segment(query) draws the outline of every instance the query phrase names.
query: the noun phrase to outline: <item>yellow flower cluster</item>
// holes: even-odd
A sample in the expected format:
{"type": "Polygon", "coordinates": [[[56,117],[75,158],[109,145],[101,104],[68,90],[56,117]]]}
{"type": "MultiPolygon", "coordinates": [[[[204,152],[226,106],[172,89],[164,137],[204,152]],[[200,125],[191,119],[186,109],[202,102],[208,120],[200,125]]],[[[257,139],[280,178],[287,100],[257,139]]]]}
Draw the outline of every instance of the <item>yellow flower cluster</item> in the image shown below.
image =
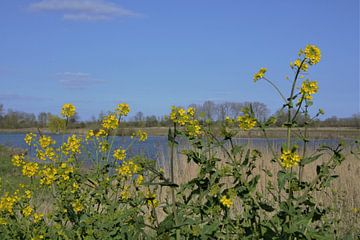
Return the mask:
{"type": "Polygon", "coordinates": [[[32,213],[33,212],[33,208],[29,205],[27,206],[26,207],[22,209],[22,213],[24,216],[25,217],[29,217],[32,213]]]}
{"type": "Polygon", "coordinates": [[[102,142],[99,142],[99,148],[102,153],[105,153],[109,150],[110,146],[109,142],[106,140],[102,142]]]}
{"type": "Polygon", "coordinates": [[[120,149],[116,149],[114,152],[113,157],[118,160],[124,160],[126,157],[126,150],[124,149],[118,148],[120,149]]]}
{"type": "Polygon", "coordinates": [[[71,174],[74,172],[74,168],[72,166],[68,166],[67,163],[63,162],[63,164],[62,162],[59,169],[58,169],[60,177],[61,175],[62,180],[66,181],[70,179],[70,174],[71,174]]]}
{"type": "Polygon", "coordinates": [[[19,167],[24,164],[24,155],[22,154],[18,155],[16,155],[12,156],[12,159],[11,160],[13,165],[19,167]]]}
{"type": "Polygon", "coordinates": [[[255,73],[253,78],[254,82],[255,82],[264,77],[267,70],[266,68],[260,68],[260,70],[256,73],[255,73]]]}
{"type": "Polygon", "coordinates": [[[18,189],[17,191],[15,191],[14,195],[8,195],[10,194],[6,192],[2,198],[0,200],[0,212],[4,212],[3,211],[10,213],[8,214],[13,214],[14,212],[14,208],[15,204],[19,202],[20,200],[19,193],[18,189]]]}
{"type": "Polygon", "coordinates": [[[137,173],[141,170],[139,166],[132,161],[125,161],[127,162],[122,162],[121,167],[120,165],[117,169],[117,174],[121,177],[130,177],[137,173]]]}
{"type": "Polygon", "coordinates": [[[119,125],[119,121],[117,115],[113,114],[109,114],[108,116],[105,116],[102,122],[102,127],[107,130],[111,130],[116,129],[119,125]]]}
{"type": "Polygon", "coordinates": [[[75,213],[79,213],[79,212],[83,211],[84,207],[82,203],[81,204],[80,200],[75,200],[75,201],[71,203],[73,209],[75,213]]]}
{"type": "Polygon", "coordinates": [[[44,214],[40,213],[34,213],[33,215],[33,219],[34,223],[39,223],[37,222],[41,221],[44,216],[44,214]]]}
{"type": "Polygon", "coordinates": [[[293,64],[292,61],[290,64],[291,68],[296,67],[299,69],[301,67],[301,70],[305,72],[306,72],[308,71],[309,65],[304,61],[301,66],[301,61],[302,62],[300,59],[296,59],[293,64]]]}
{"type": "Polygon", "coordinates": [[[42,176],[40,180],[40,184],[43,185],[50,185],[55,181],[57,172],[57,169],[53,167],[46,167],[46,168],[41,171],[40,170],[40,175],[42,176]]]}
{"type": "Polygon", "coordinates": [[[300,91],[304,98],[308,100],[312,100],[312,96],[310,95],[317,93],[318,91],[318,86],[317,81],[312,81],[306,80],[302,82],[302,85],[300,91]]]}
{"type": "Polygon", "coordinates": [[[282,150],[282,153],[280,158],[282,167],[286,168],[290,168],[295,166],[299,163],[301,158],[300,157],[296,152],[289,150],[282,150]]]}
{"type": "Polygon", "coordinates": [[[130,111],[130,108],[128,104],[124,103],[120,103],[120,105],[119,103],[116,109],[116,113],[121,116],[127,116],[130,111]]]}
{"type": "Polygon", "coordinates": [[[155,193],[151,193],[149,190],[146,195],[147,203],[148,205],[153,207],[157,207],[159,204],[158,200],[155,198],[157,197],[155,193]]]}
{"type": "Polygon", "coordinates": [[[139,141],[142,142],[146,141],[148,137],[148,135],[145,131],[139,130],[138,129],[136,136],[139,137],[139,141]]]}
{"type": "Polygon", "coordinates": [[[315,45],[310,45],[310,44],[306,46],[304,51],[305,57],[309,60],[309,64],[312,65],[314,65],[321,61],[321,52],[319,48],[315,45]]]}
{"type": "Polygon", "coordinates": [[[257,122],[256,119],[250,116],[248,116],[250,115],[246,113],[242,116],[238,116],[237,120],[239,125],[239,128],[246,131],[246,130],[250,130],[255,127],[257,122]]]}
{"type": "Polygon", "coordinates": [[[139,186],[140,185],[143,183],[144,179],[143,175],[138,175],[137,179],[135,180],[135,184],[139,186]]]}
{"type": "Polygon", "coordinates": [[[62,149],[63,153],[66,155],[70,154],[68,153],[75,154],[79,154],[81,153],[80,149],[81,145],[81,138],[78,138],[74,133],[73,135],[68,137],[67,142],[63,144],[62,149]]]}
{"type": "Polygon", "coordinates": [[[44,149],[51,145],[51,144],[55,144],[56,143],[55,140],[52,139],[51,136],[48,136],[42,135],[39,140],[39,142],[40,146],[44,149]]]}
{"type": "Polygon", "coordinates": [[[75,115],[75,113],[76,109],[74,105],[70,103],[69,103],[62,105],[61,115],[64,117],[69,118],[75,115]]]}
{"type": "Polygon", "coordinates": [[[199,121],[195,118],[195,114],[196,112],[194,108],[190,107],[186,110],[185,109],[173,106],[170,115],[170,120],[180,125],[181,126],[185,126],[185,131],[188,136],[193,138],[197,137],[202,134],[201,133],[201,127],[199,121]]]}
{"type": "Polygon", "coordinates": [[[26,143],[26,144],[30,146],[33,141],[35,140],[37,135],[33,133],[29,133],[25,136],[24,140],[26,143]]]}
{"type": "Polygon", "coordinates": [[[93,137],[95,135],[93,130],[89,130],[86,135],[86,141],[90,141],[88,140],[93,137]]]}
{"type": "Polygon", "coordinates": [[[222,196],[221,200],[220,198],[220,203],[224,206],[228,208],[230,208],[232,206],[233,202],[231,199],[226,196],[222,196]]]}
{"type": "Polygon", "coordinates": [[[35,162],[26,162],[28,163],[24,163],[24,165],[22,167],[22,174],[25,176],[31,177],[36,176],[34,175],[38,172],[39,166],[39,164],[35,162]]]}
{"type": "Polygon", "coordinates": [[[129,186],[125,186],[123,190],[120,192],[120,196],[122,200],[126,200],[130,198],[131,194],[131,192],[129,190],[129,186]]]}
{"type": "Polygon", "coordinates": [[[96,134],[95,136],[98,137],[105,137],[109,134],[103,129],[100,129],[96,134]]]}

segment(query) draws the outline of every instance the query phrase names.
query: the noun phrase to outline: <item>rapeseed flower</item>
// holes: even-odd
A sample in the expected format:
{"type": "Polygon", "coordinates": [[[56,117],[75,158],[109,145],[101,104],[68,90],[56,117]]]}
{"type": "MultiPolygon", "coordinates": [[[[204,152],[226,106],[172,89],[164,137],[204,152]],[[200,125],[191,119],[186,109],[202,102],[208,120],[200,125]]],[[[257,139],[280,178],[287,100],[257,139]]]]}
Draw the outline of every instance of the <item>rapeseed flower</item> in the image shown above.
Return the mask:
{"type": "Polygon", "coordinates": [[[127,116],[130,111],[130,108],[128,104],[124,103],[120,103],[120,105],[119,103],[116,109],[116,113],[121,116],[127,116]]]}
{"type": "Polygon", "coordinates": [[[250,116],[248,115],[250,114],[245,114],[242,116],[238,116],[237,120],[239,125],[239,128],[246,131],[246,130],[250,130],[255,127],[257,122],[256,119],[250,116]]]}
{"type": "Polygon", "coordinates": [[[231,199],[226,196],[222,196],[221,200],[220,198],[220,203],[224,206],[228,208],[230,208],[232,206],[233,202],[231,199]]]}
{"type": "Polygon", "coordinates": [[[299,163],[301,159],[299,155],[294,151],[296,150],[282,150],[282,153],[280,159],[281,160],[280,162],[282,166],[282,167],[287,168],[291,168],[295,166],[299,163]]]}
{"type": "Polygon", "coordinates": [[[260,70],[256,73],[255,73],[253,78],[254,82],[255,82],[264,77],[267,70],[266,68],[260,68],[260,70]]]}
{"type": "Polygon", "coordinates": [[[12,156],[12,159],[11,160],[13,165],[19,167],[24,164],[24,155],[22,154],[18,155],[16,155],[12,156]]]}
{"type": "Polygon", "coordinates": [[[62,105],[61,115],[64,117],[69,118],[75,115],[75,113],[76,109],[74,105],[70,103],[69,103],[62,105]]]}
{"type": "Polygon", "coordinates": [[[107,130],[112,130],[117,128],[119,124],[119,121],[116,115],[115,114],[111,114],[109,115],[104,117],[103,121],[102,122],[102,127],[107,130]]]}
{"type": "Polygon", "coordinates": [[[321,61],[321,52],[319,48],[315,45],[310,45],[310,44],[306,46],[304,51],[305,57],[309,60],[309,64],[312,65],[314,65],[321,61]]]}
{"type": "Polygon", "coordinates": [[[55,144],[56,143],[55,140],[54,140],[49,136],[42,135],[39,140],[39,142],[40,146],[44,149],[51,145],[51,144],[55,144]]]}
{"type": "Polygon", "coordinates": [[[118,148],[120,149],[116,149],[113,154],[113,157],[117,160],[124,160],[126,157],[126,150],[124,149],[118,148]]]}
{"type": "Polygon", "coordinates": [[[22,174],[25,176],[31,177],[35,176],[35,175],[37,172],[39,168],[39,167],[38,163],[34,162],[28,162],[24,164],[22,168],[22,174]]]}
{"type": "Polygon", "coordinates": [[[80,200],[75,200],[75,201],[71,203],[71,205],[75,213],[79,213],[79,212],[83,211],[84,207],[83,204],[80,203],[80,200]]]}
{"type": "Polygon", "coordinates": [[[42,219],[44,215],[45,214],[39,213],[34,213],[33,215],[33,219],[34,223],[37,223],[42,220],[42,219]]]}
{"type": "Polygon", "coordinates": [[[32,214],[33,210],[33,208],[32,207],[28,205],[27,207],[26,205],[26,207],[22,209],[22,214],[25,216],[23,217],[28,217],[32,214]]]}
{"type": "Polygon", "coordinates": [[[24,139],[24,140],[26,143],[26,144],[30,146],[32,142],[33,142],[36,137],[36,134],[32,133],[27,133],[24,139]]]}
{"type": "Polygon", "coordinates": [[[317,81],[312,81],[306,80],[302,82],[302,85],[300,91],[304,98],[308,100],[312,100],[312,95],[318,92],[318,86],[317,81]]]}
{"type": "Polygon", "coordinates": [[[67,142],[63,144],[62,149],[63,153],[66,155],[70,154],[68,153],[75,154],[79,154],[81,153],[80,149],[81,145],[81,138],[78,138],[74,133],[73,135],[68,137],[67,142]]]}

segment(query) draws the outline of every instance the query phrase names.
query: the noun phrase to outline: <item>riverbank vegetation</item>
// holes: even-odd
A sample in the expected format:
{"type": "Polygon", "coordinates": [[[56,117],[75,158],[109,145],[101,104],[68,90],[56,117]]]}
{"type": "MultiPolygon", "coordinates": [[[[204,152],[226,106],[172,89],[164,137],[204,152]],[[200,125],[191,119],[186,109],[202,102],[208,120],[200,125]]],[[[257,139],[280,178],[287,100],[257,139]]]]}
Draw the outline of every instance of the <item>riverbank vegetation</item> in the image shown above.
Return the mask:
{"type": "MultiPolygon", "coordinates": [[[[147,159],[142,156],[127,157],[128,149],[114,143],[114,137],[130,110],[129,104],[121,103],[113,111],[102,117],[98,128],[88,130],[86,135],[70,134],[65,136],[59,148],[51,136],[40,131],[27,134],[24,140],[29,147],[26,151],[12,154],[10,160],[13,166],[7,165],[28,181],[24,183],[14,183],[14,189],[5,188],[0,199],[0,236],[4,239],[246,239],[357,239],[360,235],[359,212],[359,188],[353,186],[359,174],[360,149],[359,142],[353,141],[347,146],[340,142],[334,146],[320,146],[315,149],[309,149],[309,126],[324,112],[320,109],[311,116],[312,98],[319,90],[317,81],[309,79],[309,70],[321,60],[320,50],[314,45],[307,45],[290,64],[294,76],[287,94],[281,92],[266,74],[267,68],[261,68],[253,77],[254,82],[269,82],[278,94],[284,114],[285,142],[279,150],[269,145],[264,149],[235,143],[234,138],[257,127],[268,140],[269,128],[279,120],[275,117],[257,118],[252,105],[244,106],[238,116],[227,116],[215,126],[213,119],[198,115],[195,107],[173,107],[167,119],[169,123],[167,134],[170,151],[161,164],[155,159],[147,159]],[[299,114],[304,117],[303,129],[296,129],[299,125],[297,121],[299,114]],[[81,154],[86,156],[86,163],[80,159],[81,154]],[[186,149],[181,145],[186,140],[186,149]],[[302,141],[301,145],[296,144],[298,140],[302,141]]],[[[54,126],[57,132],[66,132],[77,109],[71,104],[65,104],[54,126]]],[[[146,141],[148,135],[140,129],[132,134],[134,143],[146,141]]]]}

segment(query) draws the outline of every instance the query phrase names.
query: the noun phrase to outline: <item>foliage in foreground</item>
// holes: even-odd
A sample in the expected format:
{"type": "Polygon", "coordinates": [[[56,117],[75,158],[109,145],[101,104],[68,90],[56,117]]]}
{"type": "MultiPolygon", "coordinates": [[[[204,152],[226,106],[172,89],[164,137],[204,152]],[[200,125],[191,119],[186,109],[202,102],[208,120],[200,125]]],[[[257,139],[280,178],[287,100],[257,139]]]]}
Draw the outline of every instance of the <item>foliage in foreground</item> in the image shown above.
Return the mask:
{"type": "MultiPolygon", "coordinates": [[[[186,239],[331,239],[336,237],[335,219],[330,218],[329,208],[316,202],[314,198],[316,193],[326,191],[335,177],[334,170],[343,162],[342,145],[335,147],[320,147],[315,154],[309,154],[306,148],[308,141],[307,130],[300,134],[303,144],[301,149],[295,144],[292,130],[296,125],[297,114],[305,115],[305,125],[321,114],[322,110],[312,117],[308,111],[312,104],[312,97],[318,90],[317,82],[304,78],[310,67],[320,62],[320,51],[316,46],[308,45],[290,66],[295,76],[291,84],[290,94],[287,98],[265,75],[267,70],[263,68],[254,75],[254,81],[265,80],[275,87],[283,102],[283,109],[287,111],[287,139],[280,152],[273,149],[272,163],[280,167],[275,173],[263,168],[270,180],[274,175],[276,181],[266,181],[267,198],[257,187],[261,176],[254,172],[261,152],[249,149],[245,146],[235,144],[233,140],[238,131],[250,130],[255,127],[261,128],[266,137],[267,127],[277,120],[273,118],[262,121],[255,118],[251,107],[245,108],[242,115],[234,119],[226,118],[220,135],[214,134],[207,119],[197,119],[194,108],[173,108],[169,117],[173,124],[168,135],[170,150],[170,172],[166,173],[153,162],[140,156],[127,158],[127,150],[114,144],[114,138],[120,122],[130,111],[128,104],[119,104],[114,112],[104,117],[101,128],[89,131],[86,136],[70,135],[58,146],[51,137],[40,133],[26,135],[25,140],[29,147],[28,153],[13,155],[12,162],[29,180],[27,184],[20,184],[15,191],[4,193],[0,200],[0,239],[186,239]],[[196,177],[180,185],[174,182],[174,155],[179,139],[186,139],[190,147],[182,151],[189,161],[197,165],[199,169],[196,177]],[[316,165],[316,175],[311,179],[304,179],[303,172],[306,165],[316,161],[325,153],[329,153],[327,160],[316,165]],[[40,189],[47,194],[45,203],[38,194],[40,189]],[[158,195],[162,192],[168,192],[164,198],[158,195]]],[[[75,113],[75,107],[71,104],[64,104],[61,113],[63,118],[56,127],[56,131],[65,131],[68,121],[75,113]]],[[[140,131],[134,135],[133,141],[146,141],[147,134],[140,131]]]]}

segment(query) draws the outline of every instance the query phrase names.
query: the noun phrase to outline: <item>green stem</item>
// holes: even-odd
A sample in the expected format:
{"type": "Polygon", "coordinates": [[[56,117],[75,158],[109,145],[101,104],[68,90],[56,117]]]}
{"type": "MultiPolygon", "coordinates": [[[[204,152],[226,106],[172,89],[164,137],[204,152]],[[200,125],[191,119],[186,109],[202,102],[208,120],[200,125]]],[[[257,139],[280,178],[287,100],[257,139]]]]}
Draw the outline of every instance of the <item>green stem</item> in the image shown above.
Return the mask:
{"type": "MultiPolygon", "coordinates": [[[[176,123],[174,123],[174,130],[173,137],[171,141],[170,166],[171,182],[174,183],[174,151],[175,145],[176,131],[176,123]]],[[[178,227],[178,218],[176,208],[176,202],[175,191],[174,187],[171,187],[172,206],[174,215],[174,219],[176,227],[178,227]]],[[[180,238],[180,231],[178,228],[176,231],[176,240],[179,240],[180,238]]]]}
{"type": "Polygon", "coordinates": [[[270,80],[265,77],[263,77],[264,80],[268,82],[271,86],[275,88],[275,89],[279,94],[284,101],[285,104],[287,101],[286,99],[278,87],[270,80]]]}

